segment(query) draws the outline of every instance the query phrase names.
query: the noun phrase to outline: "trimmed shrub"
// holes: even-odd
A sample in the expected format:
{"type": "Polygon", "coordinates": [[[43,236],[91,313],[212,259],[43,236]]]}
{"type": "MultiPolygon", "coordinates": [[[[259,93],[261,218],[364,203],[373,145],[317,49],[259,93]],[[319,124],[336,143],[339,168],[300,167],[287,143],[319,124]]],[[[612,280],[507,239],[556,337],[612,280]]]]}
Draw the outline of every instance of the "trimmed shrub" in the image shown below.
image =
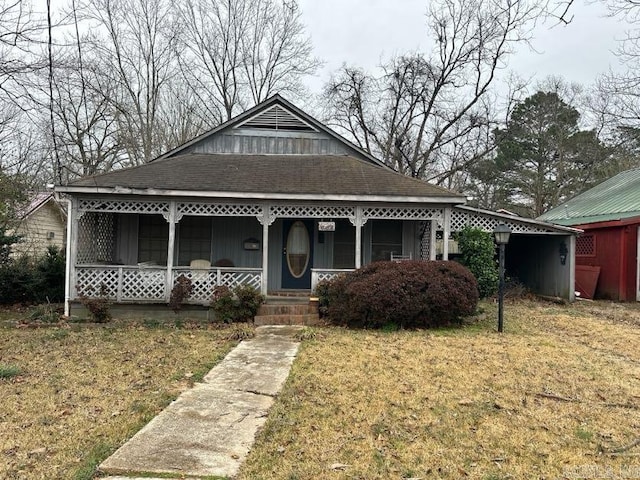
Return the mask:
{"type": "Polygon", "coordinates": [[[215,314],[216,320],[220,322],[228,323],[248,321],[252,321],[256,314],[260,306],[264,301],[264,297],[257,290],[250,286],[246,285],[238,285],[233,290],[225,286],[218,286],[214,288],[211,305],[211,307],[215,314]]]}
{"type": "Polygon", "coordinates": [[[495,247],[492,235],[477,228],[466,227],[457,234],[457,239],[461,253],[460,262],[469,269],[476,278],[478,282],[479,293],[481,298],[486,298],[496,293],[498,288],[499,275],[498,266],[495,257],[495,247]]]}
{"type": "Polygon", "coordinates": [[[375,262],[355,271],[322,283],[316,291],[320,298],[320,303],[327,318],[333,323],[362,328],[381,328],[392,323],[405,328],[437,327],[460,321],[462,317],[470,315],[475,311],[478,300],[477,282],[469,270],[457,263],[444,261],[411,261],[395,262],[375,262]]]}

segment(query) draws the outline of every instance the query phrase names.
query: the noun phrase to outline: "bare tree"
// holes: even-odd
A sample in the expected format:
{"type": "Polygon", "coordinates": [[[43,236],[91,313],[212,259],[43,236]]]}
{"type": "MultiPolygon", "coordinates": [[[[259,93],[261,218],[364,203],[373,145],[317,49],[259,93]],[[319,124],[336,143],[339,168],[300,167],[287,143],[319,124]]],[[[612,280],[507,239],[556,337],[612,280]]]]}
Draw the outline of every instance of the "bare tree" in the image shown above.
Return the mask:
{"type": "Polygon", "coordinates": [[[117,112],[111,104],[110,97],[116,95],[116,82],[103,75],[90,63],[84,63],[81,69],[77,55],[59,60],[53,82],[53,96],[52,100],[56,140],[55,144],[61,162],[69,174],[75,177],[90,175],[109,171],[121,165],[125,153],[118,141],[118,131],[117,112]]]}
{"type": "Polygon", "coordinates": [[[168,88],[164,90],[164,96],[160,108],[160,119],[157,129],[156,139],[162,151],[168,151],[190,140],[205,131],[211,124],[211,119],[207,117],[208,112],[201,102],[201,98],[195,94],[183,78],[176,78],[171,83],[168,88]]]}
{"type": "Polygon", "coordinates": [[[611,145],[617,148],[624,146],[619,143],[628,140],[628,136],[625,132],[631,132],[640,126],[640,2],[636,0],[606,0],[609,14],[626,20],[631,27],[622,38],[616,53],[622,64],[626,68],[622,73],[611,70],[598,78],[589,96],[590,115],[597,123],[599,134],[611,145]]]}
{"type": "Polygon", "coordinates": [[[258,103],[276,92],[294,94],[300,93],[302,86],[301,81],[304,76],[314,72],[320,63],[311,56],[312,48],[310,40],[305,34],[299,11],[295,1],[279,3],[275,0],[187,0],[180,10],[183,52],[180,56],[180,65],[187,81],[203,104],[208,106],[210,119],[214,121],[230,119],[237,111],[258,103]]]}
{"type": "Polygon", "coordinates": [[[118,143],[126,152],[129,164],[136,165],[147,162],[160,153],[155,135],[159,121],[159,112],[163,91],[175,73],[176,33],[173,4],[168,0],[86,0],[82,7],[82,16],[92,27],[86,39],[98,64],[101,73],[105,78],[112,77],[115,81],[115,89],[104,96],[112,106],[118,126],[118,143]]]}
{"type": "Polygon", "coordinates": [[[34,53],[34,46],[42,42],[47,26],[42,15],[34,13],[31,3],[25,0],[0,0],[0,92],[2,92],[2,100],[17,104],[24,108],[23,101],[28,91],[28,76],[41,70],[46,69],[47,61],[34,53]]]}
{"type": "Polygon", "coordinates": [[[305,75],[313,74],[320,65],[320,61],[313,57],[313,49],[310,39],[305,33],[300,11],[295,0],[286,0],[279,4],[271,0],[252,1],[249,11],[247,35],[242,37],[242,59],[247,85],[251,95],[251,100],[255,105],[277,92],[299,97],[303,90],[301,80],[305,75]]]}
{"type": "Polygon", "coordinates": [[[328,108],[326,115],[332,125],[348,132],[360,146],[381,157],[387,164],[408,175],[433,180],[440,184],[453,185],[456,181],[452,178],[491,149],[490,131],[494,125],[490,102],[484,102],[499,69],[503,67],[515,44],[528,41],[536,19],[544,11],[537,3],[524,0],[441,0],[432,4],[429,13],[429,28],[434,46],[429,54],[416,53],[395,58],[384,64],[382,75],[376,76],[346,66],[327,85],[324,94],[328,108]]]}

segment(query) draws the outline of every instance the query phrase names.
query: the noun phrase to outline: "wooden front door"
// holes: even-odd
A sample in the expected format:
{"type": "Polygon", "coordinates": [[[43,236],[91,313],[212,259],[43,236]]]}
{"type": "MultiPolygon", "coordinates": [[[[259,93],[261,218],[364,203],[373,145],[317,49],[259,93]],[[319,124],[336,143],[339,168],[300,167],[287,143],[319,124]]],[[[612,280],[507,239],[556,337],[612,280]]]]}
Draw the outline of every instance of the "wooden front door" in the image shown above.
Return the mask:
{"type": "Polygon", "coordinates": [[[286,219],[283,221],[282,272],[282,289],[311,289],[311,269],[313,265],[313,221],[307,220],[286,219]]]}

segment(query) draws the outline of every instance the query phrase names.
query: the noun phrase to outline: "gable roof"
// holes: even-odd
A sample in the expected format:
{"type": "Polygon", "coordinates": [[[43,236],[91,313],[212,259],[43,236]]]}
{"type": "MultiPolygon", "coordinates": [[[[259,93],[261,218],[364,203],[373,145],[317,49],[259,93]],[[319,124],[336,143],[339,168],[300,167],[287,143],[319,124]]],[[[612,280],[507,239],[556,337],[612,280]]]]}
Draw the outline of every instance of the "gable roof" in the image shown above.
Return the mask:
{"type": "Polygon", "coordinates": [[[57,202],[52,192],[39,192],[30,197],[29,200],[22,207],[17,210],[16,214],[19,219],[23,220],[38,210],[50,201],[61,211],[63,215],[67,215],[63,207],[57,202]]]}
{"type": "Polygon", "coordinates": [[[156,158],[152,162],[185,153],[191,147],[228,128],[247,126],[259,127],[269,125],[278,125],[277,120],[279,114],[281,120],[279,124],[295,130],[304,130],[309,126],[309,130],[321,132],[340,142],[353,151],[353,153],[376,165],[393,170],[381,161],[314,118],[278,94],[276,94],[257,105],[226,122],[163,154],[156,158]]]}
{"type": "Polygon", "coordinates": [[[564,225],[578,225],[606,221],[620,220],[640,215],[640,167],[622,172],[543,214],[537,219],[564,225]]]}
{"type": "Polygon", "coordinates": [[[147,195],[154,194],[244,198],[257,198],[349,200],[428,201],[437,202],[464,203],[466,197],[418,179],[411,178],[352,156],[324,155],[259,155],[237,154],[187,154],[157,160],[148,164],[81,179],[58,189],[64,192],[84,192],[125,193],[147,195]]]}

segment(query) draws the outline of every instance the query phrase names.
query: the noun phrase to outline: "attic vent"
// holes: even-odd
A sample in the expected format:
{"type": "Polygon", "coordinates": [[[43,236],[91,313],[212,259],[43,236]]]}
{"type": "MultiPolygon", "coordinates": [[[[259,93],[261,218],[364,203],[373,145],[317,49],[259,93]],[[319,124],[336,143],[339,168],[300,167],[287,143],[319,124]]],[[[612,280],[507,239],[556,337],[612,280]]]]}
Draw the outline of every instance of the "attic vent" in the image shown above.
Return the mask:
{"type": "Polygon", "coordinates": [[[295,115],[278,105],[275,105],[261,112],[238,126],[241,127],[249,127],[262,129],[277,130],[314,131],[315,129],[295,115]]]}

